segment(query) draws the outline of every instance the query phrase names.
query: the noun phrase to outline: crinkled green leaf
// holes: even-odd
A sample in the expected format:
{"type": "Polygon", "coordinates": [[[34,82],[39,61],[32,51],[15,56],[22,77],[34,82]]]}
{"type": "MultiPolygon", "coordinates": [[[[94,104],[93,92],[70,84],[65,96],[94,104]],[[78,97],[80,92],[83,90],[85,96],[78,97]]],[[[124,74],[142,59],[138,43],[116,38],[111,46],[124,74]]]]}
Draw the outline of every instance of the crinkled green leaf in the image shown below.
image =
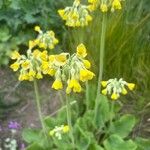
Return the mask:
{"type": "Polygon", "coordinates": [[[135,117],[132,115],[127,114],[123,116],[118,120],[113,123],[112,124],[110,128],[110,133],[113,134],[117,134],[123,138],[129,135],[129,134],[132,130],[135,125],[135,117]]]}
{"type": "Polygon", "coordinates": [[[96,120],[96,124],[98,128],[102,128],[106,122],[107,121],[109,120],[111,115],[112,115],[110,112],[110,108],[108,100],[106,96],[102,95],[100,95],[99,99],[100,103],[98,109],[98,114],[96,120]]]}
{"type": "Polygon", "coordinates": [[[39,130],[31,129],[24,129],[22,135],[24,140],[28,143],[36,142],[37,141],[41,140],[40,131],[39,130]]]}
{"type": "Polygon", "coordinates": [[[125,141],[119,136],[115,134],[113,135],[112,135],[107,139],[104,141],[104,146],[105,150],[136,150],[137,146],[132,140],[125,141]]]}
{"type": "Polygon", "coordinates": [[[28,150],[47,150],[45,149],[44,149],[41,147],[36,143],[35,143],[33,144],[32,144],[25,149],[28,150]]]}

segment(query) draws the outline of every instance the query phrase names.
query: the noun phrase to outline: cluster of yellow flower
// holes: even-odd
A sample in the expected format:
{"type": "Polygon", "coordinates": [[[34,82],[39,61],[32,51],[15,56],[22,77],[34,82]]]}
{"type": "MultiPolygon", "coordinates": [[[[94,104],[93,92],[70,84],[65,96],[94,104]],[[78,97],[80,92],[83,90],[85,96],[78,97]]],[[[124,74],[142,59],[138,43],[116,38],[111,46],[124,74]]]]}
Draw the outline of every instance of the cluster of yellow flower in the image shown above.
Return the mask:
{"type": "Polygon", "coordinates": [[[38,38],[32,41],[29,41],[29,47],[26,55],[22,55],[20,54],[16,51],[13,52],[10,59],[17,60],[9,67],[13,69],[13,71],[20,71],[19,79],[20,81],[27,80],[32,81],[36,78],[39,79],[43,78],[42,72],[44,74],[54,75],[55,73],[55,71],[53,67],[53,63],[57,58],[57,57],[61,57],[59,55],[55,56],[49,56],[47,50],[43,50],[42,53],[39,49],[35,49],[36,46],[48,48],[47,46],[49,45],[49,48],[54,48],[54,47],[58,41],[54,36],[54,35],[53,31],[50,31],[43,35],[43,33],[38,25],[37,27],[36,25],[35,30],[39,32],[39,34],[38,38]],[[46,35],[50,32],[53,34],[46,35]],[[45,45],[46,46],[41,46],[41,45],[45,45]],[[40,42],[41,40],[42,42],[42,43],[40,42]],[[51,61],[53,60],[53,62],[51,61]]]}
{"type": "Polygon", "coordinates": [[[55,38],[55,33],[51,30],[44,33],[43,32],[40,28],[39,26],[35,26],[35,32],[36,30],[39,34],[37,38],[37,40],[36,38],[33,42],[41,48],[48,49],[46,48],[53,49],[54,49],[55,45],[57,45],[59,41],[57,41],[59,40],[55,38]]]}
{"type": "Polygon", "coordinates": [[[60,140],[62,139],[62,134],[64,133],[68,133],[70,129],[68,125],[62,125],[59,127],[57,126],[49,132],[50,137],[51,136],[54,136],[60,140]]]}
{"type": "MultiPolygon", "coordinates": [[[[63,88],[63,81],[68,83],[67,84],[66,92],[68,95],[71,91],[76,92],[81,92],[82,89],[79,80],[83,82],[88,81],[86,80],[91,80],[95,75],[94,73],[88,70],[89,68],[90,70],[91,65],[89,61],[85,59],[87,52],[86,47],[82,44],[78,45],[77,48],[77,52],[74,54],[70,56],[69,53],[62,53],[58,55],[48,55],[48,51],[46,50],[40,51],[39,49],[35,49],[35,47],[38,44],[34,42],[38,39],[31,41],[29,41],[29,48],[27,51],[27,55],[22,55],[20,54],[16,51],[13,52],[11,58],[16,61],[10,66],[13,70],[14,71],[20,71],[19,80],[21,81],[26,80],[33,81],[36,77],[36,79],[40,79],[43,78],[43,74],[47,74],[51,76],[55,76],[55,80],[52,85],[52,88],[59,90],[63,88]]],[[[41,32],[40,28],[37,26],[34,28],[40,32],[41,32]]]]}
{"type": "Polygon", "coordinates": [[[127,86],[129,90],[133,90],[135,88],[135,84],[133,83],[129,83],[123,80],[122,78],[118,80],[116,78],[114,79],[110,79],[107,81],[102,81],[101,83],[102,85],[105,89],[102,90],[102,94],[107,95],[107,94],[111,95],[111,99],[115,100],[119,98],[120,96],[120,94],[126,95],[127,94],[127,90],[126,90],[125,86],[127,86]]]}
{"type": "Polygon", "coordinates": [[[80,2],[80,0],[75,0],[73,4],[73,6],[69,7],[64,8],[66,9],[62,9],[58,10],[59,15],[63,18],[62,19],[66,21],[66,25],[72,27],[87,26],[88,24],[88,22],[92,21],[92,17],[90,16],[88,11],[89,11],[87,6],[86,5],[82,5],[80,2]]]}
{"type": "Polygon", "coordinates": [[[99,7],[101,11],[105,13],[106,12],[110,9],[112,12],[116,10],[118,10],[122,9],[121,1],[123,0],[101,0],[103,1],[97,0],[89,0],[87,1],[91,4],[88,5],[88,9],[91,11],[93,11],[99,7]]]}
{"type": "Polygon", "coordinates": [[[93,72],[89,71],[91,65],[89,61],[85,59],[86,55],[87,55],[86,48],[83,44],[81,44],[77,46],[77,50],[76,54],[74,54],[68,58],[68,59],[65,65],[59,71],[55,76],[56,79],[51,87],[57,90],[62,89],[63,87],[62,80],[63,80],[67,81],[67,85],[66,92],[68,95],[71,91],[76,92],[81,92],[82,89],[80,84],[79,81],[79,80],[83,82],[87,81],[92,79],[95,75],[93,72]]]}

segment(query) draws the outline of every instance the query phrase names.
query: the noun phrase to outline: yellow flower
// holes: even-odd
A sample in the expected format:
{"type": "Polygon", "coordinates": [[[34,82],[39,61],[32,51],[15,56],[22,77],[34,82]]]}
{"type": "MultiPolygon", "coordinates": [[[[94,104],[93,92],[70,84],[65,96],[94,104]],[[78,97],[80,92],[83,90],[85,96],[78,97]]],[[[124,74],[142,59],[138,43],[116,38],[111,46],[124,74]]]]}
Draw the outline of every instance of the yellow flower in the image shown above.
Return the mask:
{"type": "Polygon", "coordinates": [[[101,4],[100,8],[103,13],[104,11],[104,13],[108,11],[108,8],[106,4],[101,4]]]}
{"type": "Polygon", "coordinates": [[[48,75],[53,76],[55,75],[56,70],[54,69],[49,69],[47,73],[48,75]]]}
{"type": "Polygon", "coordinates": [[[48,57],[47,52],[45,49],[44,51],[40,53],[40,57],[43,61],[47,61],[48,57]]]}
{"type": "Polygon", "coordinates": [[[103,89],[102,92],[103,95],[107,95],[107,89],[103,89]]]}
{"type": "Polygon", "coordinates": [[[18,59],[22,56],[17,52],[19,51],[14,50],[16,51],[13,51],[11,55],[11,59],[16,60],[14,59],[18,59]]]}
{"type": "Polygon", "coordinates": [[[40,42],[40,40],[39,39],[35,39],[34,42],[37,46],[40,42]]]}
{"type": "Polygon", "coordinates": [[[77,93],[81,92],[81,86],[78,81],[79,80],[73,79],[72,79],[68,81],[68,86],[66,90],[66,92],[68,95],[71,91],[72,88],[73,90],[73,92],[79,92],[77,93]],[[69,91],[70,89],[70,92],[69,91]]]}
{"type": "Polygon", "coordinates": [[[29,49],[32,49],[35,45],[36,47],[36,45],[35,41],[31,41],[30,39],[29,44],[29,49]]]}
{"type": "Polygon", "coordinates": [[[34,29],[35,31],[40,32],[41,30],[39,26],[35,26],[34,29]]]}
{"type": "Polygon", "coordinates": [[[131,90],[133,90],[135,88],[135,84],[133,83],[127,83],[128,88],[131,90]]]}
{"type": "Polygon", "coordinates": [[[124,95],[128,94],[127,93],[127,90],[124,88],[123,88],[121,93],[124,95]]]}
{"type": "Polygon", "coordinates": [[[59,15],[61,16],[63,20],[66,20],[67,19],[65,14],[65,10],[63,9],[59,9],[61,10],[58,10],[59,15]]]}
{"type": "Polygon", "coordinates": [[[13,69],[13,71],[17,71],[19,69],[20,65],[20,64],[16,62],[11,65],[10,66],[11,69],[13,69]]]}
{"type": "Polygon", "coordinates": [[[63,128],[63,133],[65,133],[69,132],[70,129],[68,125],[65,125],[63,128]]]}
{"type": "Polygon", "coordinates": [[[114,92],[111,96],[112,101],[113,100],[117,100],[119,97],[119,95],[115,93],[114,92]]]}
{"type": "Polygon", "coordinates": [[[87,51],[85,46],[83,46],[85,45],[81,43],[81,44],[77,46],[77,55],[83,58],[86,57],[87,53],[85,52],[87,51]]]}
{"type": "Polygon", "coordinates": [[[53,89],[58,90],[62,89],[63,87],[62,81],[58,79],[57,79],[53,82],[52,87],[53,89]]]}
{"type": "Polygon", "coordinates": [[[96,5],[92,5],[94,4],[90,5],[92,4],[88,5],[88,10],[92,12],[93,11],[96,9],[96,5]]]}
{"type": "Polygon", "coordinates": [[[39,43],[39,47],[42,48],[46,49],[47,47],[45,43],[39,43]]]}
{"type": "Polygon", "coordinates": [[[48,69],[49,67],[49,63],[46,61],[42,61],[41,69],[44,71],[48,69]]]}
{"type": "Polygon", "coordinates": [[[120,1],[121,0],[113,0],[112,4],[112,8],[115,9],[122,9],[122,7],[120,1]]]}
{"type": "Polygon", "coordinates": [[[81,69],[80,72],[80,79],[83,83],[84,82],[88,80],[90,80],[96,75],[94,73],[86,69],[81,69]]]}
{"type": "Polygon", "coordinates": [[[34,54],[32,55],[36,58],[40,56],[41,52],[37,49],[35,49],[32,54],[34,54]]]}
{"type": "Polygon", "coordinates": [[[36,75],[36,78],[39,79],[43,78],[43,77],[41,73],[42,72],[38,72],[36,75]]]}
{"type": "Polygon", "coordinates": [[[56,55],[55,57],[56,61],[63,63],[65,63],[67,59],[66,55],[62,53],[63,54],[56,55]]]}
{"type": "Polygon", "coordinates": [[[55,43],[53,44],[58,44],[59,42],[59,40],[55,38],[53,42],[55,43]]]}
{"type": "Polygon", "coordinates": [[[34,70],[30,69],[29,74],[27,74],[31,77],[35,77],[36,73],[34,70]]]}
{"type": "Polygon", "coordinates": [[[55,58],[55,55],[50,55],[49,58],[49,60],[51,63],[54,62],[55,58]]]}
{"type": "Polygon", "coordinates": [[[19,79],[19,81],[28,80],[29,80],[29,78],[28,73],[22,73],[24,74],[20,74],[19,79]]]}
{"type": "Polygon", "coordinates": [[[89,15],[87,15],[86,18],[87,21],[92,21],[92,17],[89,15]]]}
{"type": "Polygon", "coordinates": [[[55,133],[54,129],[53,131],[52,129],[49,133],[50,136],[53,136],[55,133]]]}
{"type": "Polygon", "coordinates": [[[87,60],[83,60],[83,63],[86,68],[89,69],[91,68],[91,63],[87,60]]]}
{"type": "Polygon", "coordinates": [[[106,81],[101,81],[101,85],[104,87],[106,87],[108,82],[106,81]]]}
{"type": "Polygon", "coordinates": [[[26,60],[21,64],[22,68],[26,70],[27,69],[29,69],[30,65],[30,61],[28,60],[26,60]]]}

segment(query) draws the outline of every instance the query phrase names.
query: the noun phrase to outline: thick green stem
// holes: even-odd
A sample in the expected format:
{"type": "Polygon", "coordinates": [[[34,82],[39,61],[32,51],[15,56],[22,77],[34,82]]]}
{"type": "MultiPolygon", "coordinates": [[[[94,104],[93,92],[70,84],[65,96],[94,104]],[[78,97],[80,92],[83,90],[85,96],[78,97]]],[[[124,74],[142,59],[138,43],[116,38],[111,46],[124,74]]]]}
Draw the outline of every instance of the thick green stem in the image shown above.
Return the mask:
{"type": "Polygon", "coordinates": [[[43,130],[44,133],[47,138],[46,133],[46,129],[44,124],[44,120],[43,120],[41,108],[40,101],[39,92],[37,82],[38,81],[34,80],[34,87],[36,99],[37,108],[39,117],[43,130]]]}
{"type": "Polygon", "coordinates": [[[89,108],[89,101],[90,103],[89,96],[89,84],[87,80],[86,83],[86,101],[87,111],[89,108]]]}
{"type": "Polygon", "coordinates": [[[67,108],[66,106],[67,116],[67,121],[70,128],[70,136],[73,146],[74,148],[75,146],[73,133],[73,129],[71,119],[71,115],[70,104],[69,100],[70,98],[69,97],[71,96],[67,95],[66,96],[66,104],[67,108]]]}
{"type": "Polygon", "coordinates": [[[97,92],[95,106],[95,120],[97,117],[98,110],[99,100],[101,88],[101,86],[100,82],[102,81],[103,69],[104,63],[104,59],[105,43],[106,27],[106,25],[107,17],[105,13],[103,15],[102,21],[101,32],[100,43],[100,47],[99,62],[99,74],[98,79],[97,92]]]}

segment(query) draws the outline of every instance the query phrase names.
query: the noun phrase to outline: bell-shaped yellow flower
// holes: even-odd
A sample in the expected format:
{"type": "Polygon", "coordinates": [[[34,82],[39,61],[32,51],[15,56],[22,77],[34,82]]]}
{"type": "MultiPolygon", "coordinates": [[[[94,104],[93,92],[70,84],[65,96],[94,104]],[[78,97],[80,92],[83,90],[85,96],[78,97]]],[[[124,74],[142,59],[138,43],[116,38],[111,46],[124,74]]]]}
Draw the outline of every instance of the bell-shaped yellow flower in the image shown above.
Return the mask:
{"type": "Polygon", "coordinates": [[[63,87],[62,81],[59,79],[57,79],[53,82],[52,87],[53,89],[58,90],[62,89],[63,87]]]}
{"type": "Polygon", "coordinates": [[[72,79],[68,81],[68,86],[66,90],[67,95],[68,94],[71,92],[72,89],[73,91],[74,92],[76,93],[77,91],[78,93],[81,92],[81,86],[78,81],[79,80],[73,79],[72,79]]]}
{"type": "Polygon", "coordinates": [[[135,84],[133,83],[127,83],[128,88],[131,90],[133,90],[135,88],[135,84]]]}
{"type": "Polygon", "coordinates": [[[18,51],[14,50],[16,51],[13,51],[11,55],[11,59],[16,60],[14,59],[19,59],[21,56],[18,51]]]}
{"type": "Polygon", "coordinates": [[[88,80],[90,80],[96,75],[94,73],[86,69],[81,69],[80,72],[80,79],[83,83],[84,82],[88,80]]]}
{"type": "Polygon", "coordinates": [[[87,51],[85,46],[82,42],[81,44],[77,46],[77,55],[80,57],[85,58],[87,54],[87,52],[85,51],[87,51]]]}

